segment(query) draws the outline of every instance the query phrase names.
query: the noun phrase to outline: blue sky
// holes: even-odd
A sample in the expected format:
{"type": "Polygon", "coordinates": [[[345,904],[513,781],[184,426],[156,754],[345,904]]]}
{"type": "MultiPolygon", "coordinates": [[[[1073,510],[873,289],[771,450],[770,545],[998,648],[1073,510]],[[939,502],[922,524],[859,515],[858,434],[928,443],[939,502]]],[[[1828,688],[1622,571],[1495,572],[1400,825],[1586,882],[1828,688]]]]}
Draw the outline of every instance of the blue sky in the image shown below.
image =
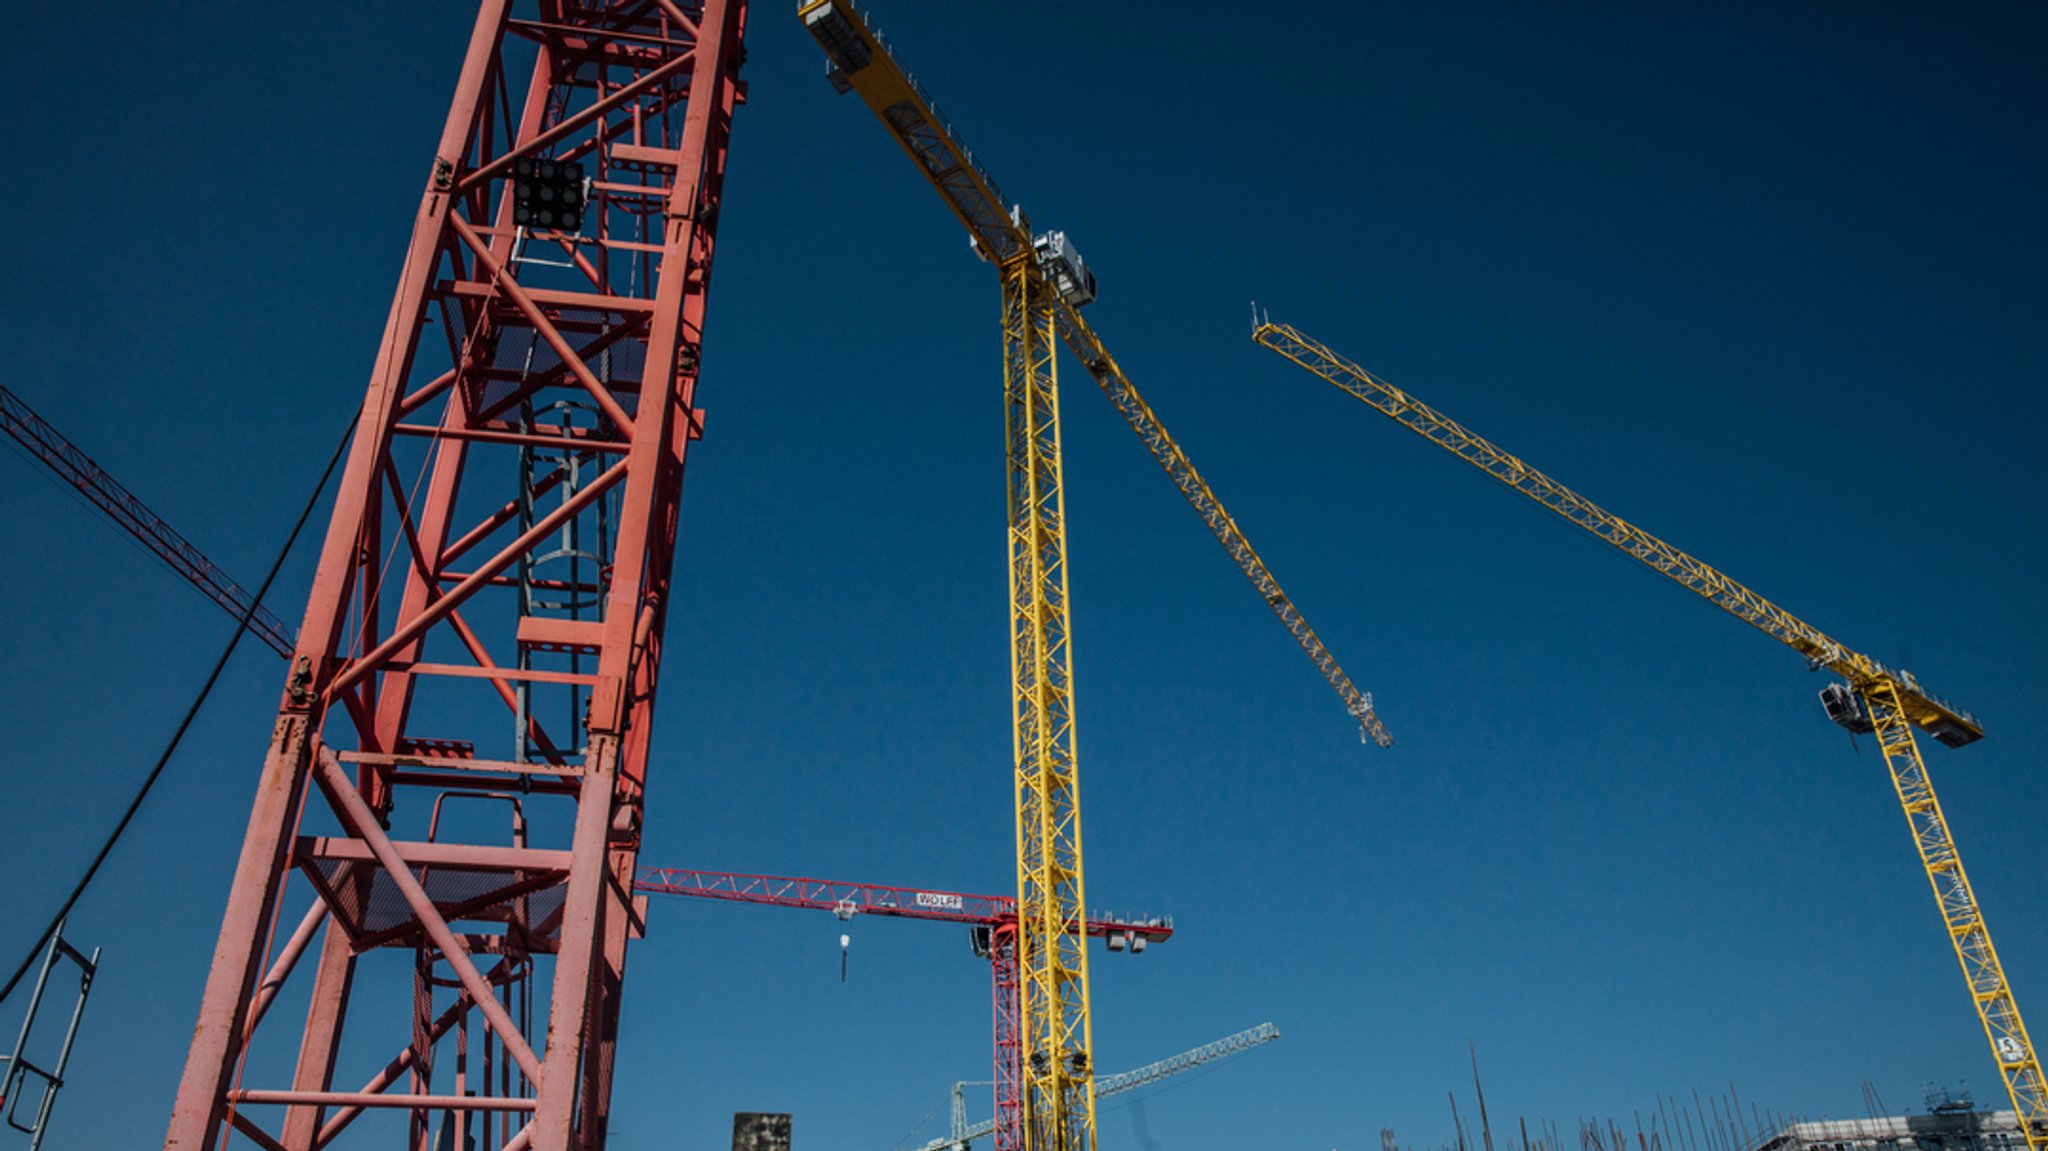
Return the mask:
{"type": "MultiPolygon", "coordinates": [[[[2003,1096],[1876,752],[1824,721],[1799,659],[1249,342],[1249,298],[1871,656],[1904,664],[1984,720],[1985,741],[1928,757],[2022,1008],[2048,1018],[2048,927],[2041,920],[2048,716],[2041,599],[2043,347],[2048,18],[2022,5],[1720,5],[1139,6],[893,4],[873,16],[1008,193],[1077,242],[1102,282],[1092,321],[1399,740],[1376,753],[1075,364],[1064,371],[1077,691],[1090,897],[1100,906],[1174,914],[1169,946],[1094,962],[1098,1066],[1125,1069],[1270,1018],[1282,1041],[1101,1117],[1103,1147],[1344,1149],[1442,1142],[1476,1042],[1494,1116],[1622,1115],[1695,1087],[1802,1114],[1861,1115],[1863,1079],[1899,1110],[1931,1079],[2003,1096]]],[[[861,106],[823,83],[821,56],[783,4],[755,10],[706,353],[707,437],[692,456],[645,862],[987,892],[1012,885],[997,291],[953,221],[861,106]]],[[[6,382],[241,579],[258,579],[358,399],[472,14],[466,4],[24,10],[6,44],[3,306],[15,320],[6,382]]],[[[791,1110],[805,1151],[886,1151],[988,1061],[987,975],[955,928],[857,921],[847,984],[829,916],[672,902],[634,950],[613,1123],[617,1148],[724,1147],[734,1109],[791,1110]]],[[[222,616],[14,455],[0,456],[13,609],[0,629],[2,956],[25,948],[140,778],[229,631],[222,616]]],[[[72,926],[107,955],[49,1148],[144,1146],[161,1137],[279,685],[273,657],[249,647],[72,926]]],[[[310,561],[299,555],[273,604],[295,620],[310,561]]]]}

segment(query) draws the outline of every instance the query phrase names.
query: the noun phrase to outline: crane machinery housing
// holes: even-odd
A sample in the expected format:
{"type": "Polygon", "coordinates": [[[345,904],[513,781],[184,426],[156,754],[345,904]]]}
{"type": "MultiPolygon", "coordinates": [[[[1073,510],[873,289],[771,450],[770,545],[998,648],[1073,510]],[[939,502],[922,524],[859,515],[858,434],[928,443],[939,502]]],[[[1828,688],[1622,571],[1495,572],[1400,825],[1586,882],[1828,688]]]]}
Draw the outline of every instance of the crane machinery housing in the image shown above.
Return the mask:
{"type": "Polygon", "coordinates": [[[1294,328],[1254,314],[1253,340],[1328,382],[1509,487],[1799,652],[1813,670],[1824,668],[1844,678],[1823,688],[1820,699],[1829,717],[1853,732],[1875,733],[1972,1000],[2031,1151],[2048,1150],[2048,1086],[1913,734],[1916,726],[1946,746],[1961,748],[1984,734],[1975,718],[1924,689],[1910,672],[1888,667],[1848,648],[1718,570],[1614,514],[1294,328]]]}

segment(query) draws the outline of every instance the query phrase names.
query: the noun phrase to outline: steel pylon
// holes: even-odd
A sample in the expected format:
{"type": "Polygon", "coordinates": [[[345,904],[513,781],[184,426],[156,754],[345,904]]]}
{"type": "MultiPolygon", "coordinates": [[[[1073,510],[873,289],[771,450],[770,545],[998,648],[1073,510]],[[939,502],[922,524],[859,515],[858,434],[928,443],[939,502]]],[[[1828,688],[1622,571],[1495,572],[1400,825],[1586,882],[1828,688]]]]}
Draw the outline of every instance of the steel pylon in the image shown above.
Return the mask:
{"type": "Polygon", "coordinates": [[[164,1147],[206,1151],[236,1139],[275,1151],[383,1141],[425,1151],[439,1126],[482,1151],[597,1149],[605,1136],[628,939],[643,925],[632,891],[685,459],[702,426],[695,402],[717,217],[738,83],[746,0],[482,2],[435,154],[420,157],[423,191],[293,654],[164,1147]],[[296,974],[304,1021],[270,1010],[296,974]],[[410,955],[409,971],[359,960],[379,948],[410,955]]]}

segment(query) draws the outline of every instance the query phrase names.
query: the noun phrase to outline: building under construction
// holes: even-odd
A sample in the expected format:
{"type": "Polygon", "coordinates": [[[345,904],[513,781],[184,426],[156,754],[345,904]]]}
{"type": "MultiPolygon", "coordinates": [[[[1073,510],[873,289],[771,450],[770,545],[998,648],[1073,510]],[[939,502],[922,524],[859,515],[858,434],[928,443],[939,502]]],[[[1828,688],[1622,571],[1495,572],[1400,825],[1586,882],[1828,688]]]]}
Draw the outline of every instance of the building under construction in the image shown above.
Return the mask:
{"type": "Polygon", "coordinates": [[[1932,1111],[1928,1114],[1846,1120],[1799,1121],[1784,1126],[1755,1145],[1750,1151],[2021,1151],[2028,1145],[2012,1110],[1983,1112],[1965,1109],[1932,1111]]]}

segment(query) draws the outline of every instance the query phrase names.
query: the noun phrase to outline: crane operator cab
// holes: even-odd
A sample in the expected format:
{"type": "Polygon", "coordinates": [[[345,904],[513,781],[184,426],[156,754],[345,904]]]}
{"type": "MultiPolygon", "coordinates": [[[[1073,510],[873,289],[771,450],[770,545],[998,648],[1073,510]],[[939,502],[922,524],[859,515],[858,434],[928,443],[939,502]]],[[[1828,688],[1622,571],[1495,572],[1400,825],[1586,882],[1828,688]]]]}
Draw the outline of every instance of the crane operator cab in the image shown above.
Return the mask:
{"type": "Polygon", "coordinates": [[[1077,308],[1093,302],[1096,297],[1096,282],[1081,256],[1061,231],[1050,231],[1035,238],[1033,246],[1041,266],[1064,302],[1077,308]]]}
{"type": "Polygon", "coordinates": [[[1847,683],[1830,683],[1820,691],[1820,699],[1829,718],[1835,723],[1856,734],[1870,734],[1876,729],[1862,702],[1847,683]]]}

